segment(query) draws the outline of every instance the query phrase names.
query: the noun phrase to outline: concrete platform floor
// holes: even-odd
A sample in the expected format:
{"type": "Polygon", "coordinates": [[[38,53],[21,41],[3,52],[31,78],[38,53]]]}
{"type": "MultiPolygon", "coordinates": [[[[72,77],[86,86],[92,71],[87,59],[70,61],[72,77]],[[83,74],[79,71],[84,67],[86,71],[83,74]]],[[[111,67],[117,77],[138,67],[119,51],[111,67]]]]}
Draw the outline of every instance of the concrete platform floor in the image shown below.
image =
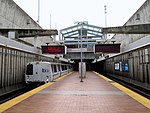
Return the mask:
{"type": "Polygon", "coordinates": [[[109,83],[113,81],[108,82],[101,78],[99,76],[92,72],[88,72],[86,73],[86,77],[83,81],[85,82],[80,82],[79,74],[78,72],[74,72],[74,73],[70,75],[59,81],[58,81],[46,88],[32,96],[17,104],[4,112],[5,113],[150,113],[150,109],[149,109],[138,102],[123,92],[112,85],[109,83]]]}

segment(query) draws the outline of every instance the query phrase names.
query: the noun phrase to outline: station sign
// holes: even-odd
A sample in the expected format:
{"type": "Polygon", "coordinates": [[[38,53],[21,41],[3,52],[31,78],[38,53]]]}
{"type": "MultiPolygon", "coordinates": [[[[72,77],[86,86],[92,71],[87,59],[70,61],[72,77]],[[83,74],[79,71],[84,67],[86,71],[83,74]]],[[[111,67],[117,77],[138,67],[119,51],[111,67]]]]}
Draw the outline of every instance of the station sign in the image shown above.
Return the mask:
{"type": "Polygon", "coordinates": [[[95,53],[120,53],[120,44],[96,44],[95,47],[95,53]]]}
{"type": "Polygon", "coordinates": [[[47,45],[49,46],[41,46],[42,48],[42,54],[65,54],[65,46],[57,45],[49,45],[51,46],[47,45]]]}

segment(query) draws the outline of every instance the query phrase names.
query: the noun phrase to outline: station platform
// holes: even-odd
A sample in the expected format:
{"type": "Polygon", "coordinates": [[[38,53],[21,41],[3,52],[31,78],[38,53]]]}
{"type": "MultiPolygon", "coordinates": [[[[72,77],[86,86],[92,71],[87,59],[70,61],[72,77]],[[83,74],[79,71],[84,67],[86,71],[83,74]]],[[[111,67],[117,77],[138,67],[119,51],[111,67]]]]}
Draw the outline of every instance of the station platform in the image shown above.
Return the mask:
{"type": "Polygon", "coordinates": [[[115,82],[95,72],[94,72],[88,71],[90,72],[86,72],[86,78],[82,80],[84,81],[80,83],[79,73],[77,72],[73,72],[55,80],[55,82],[51,82],[41,86],[29,92],[9,101],[5,103],[0,105],[0,112],[9,113],[150,113],[150,100],[143,97],[126,88],[115,82]]]}

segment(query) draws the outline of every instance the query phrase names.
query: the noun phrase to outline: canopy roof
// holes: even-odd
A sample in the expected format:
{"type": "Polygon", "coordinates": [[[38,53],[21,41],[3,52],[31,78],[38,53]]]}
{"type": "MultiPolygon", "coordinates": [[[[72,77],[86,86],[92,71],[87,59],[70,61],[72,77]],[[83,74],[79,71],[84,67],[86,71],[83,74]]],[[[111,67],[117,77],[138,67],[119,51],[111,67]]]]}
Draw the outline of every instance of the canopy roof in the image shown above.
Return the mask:
{"type": "Polygon", "coordinates": [[[84,23],[78,23],[77,25],[73,26],[60,30],[60,32],[62,36],[62,37],[65,41],[66,38],[78,38],[80,34],[80,33],[82,29],[82,35],[83,37],[94,38],[98,38],[102,37],[102,28],[97,26],[91,25],[84,23]]]}

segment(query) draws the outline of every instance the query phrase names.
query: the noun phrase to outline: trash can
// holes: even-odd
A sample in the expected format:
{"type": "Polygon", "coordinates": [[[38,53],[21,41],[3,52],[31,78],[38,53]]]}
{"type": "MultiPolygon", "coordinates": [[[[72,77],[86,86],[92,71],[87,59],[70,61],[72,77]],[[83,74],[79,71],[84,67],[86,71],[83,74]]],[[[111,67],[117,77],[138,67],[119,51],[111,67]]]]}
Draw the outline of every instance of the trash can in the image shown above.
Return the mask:
{"type": "Polygon", "coordinates": [[[82,70],[82,77],[85,78],[86,78],[86,63],[84,62],[82,62],[82,69],[81,66],[81,62],[79,62],[79,77],[81,77],[81,68],[82,70]]]}

